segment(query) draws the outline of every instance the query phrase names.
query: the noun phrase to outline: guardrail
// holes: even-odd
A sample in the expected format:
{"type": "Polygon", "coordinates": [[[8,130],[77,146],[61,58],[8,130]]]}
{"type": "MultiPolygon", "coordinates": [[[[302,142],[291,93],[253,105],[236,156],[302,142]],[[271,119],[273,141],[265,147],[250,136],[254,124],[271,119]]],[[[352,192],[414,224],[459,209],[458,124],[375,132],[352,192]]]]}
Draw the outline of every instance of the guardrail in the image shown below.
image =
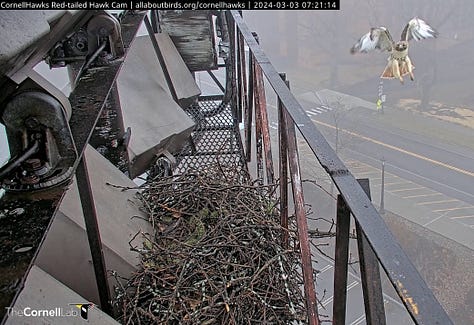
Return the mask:
{"type": "Polygon", "coordinates": [[[288,168],[292,186],[302,262],[302,269],[309,324],[319,324],[316,294],[304,207],[304,201],[295,130],[296,126],[320,164],[331,178],[340,193],[337,202],[337,219],[334,280],[333,324],[345,324],[347,272],[350,215],[354,217],[356,225],[364,300],[367,324],[386,324],[379,269],[379,262],[413,320],[416,324],[452,324],[451,320],[397,241],[371,202],[368,191],[368,182],[356,180],[307,115],[292,93],[280,74],[275,69],[258,43],[256,35],[252,34],[238,11],[226,12],[230,43],[229,66],[236,68],[235,81],[230,80],[235,86],[235,106],[241,110],[244,123],[244,144],[247,160],[250,159],[252,147],[252,121],[255,114],[255,141],[257,177],[262,178],[265,173],[267,182],[273,183],[274,171],[264,89],[264,76],[275,93],[278,100],[279,120],[279,171],[281,186],[280,198],[281,222],[283,226],[288,227],[288,168]],[[249,49],[248,63],[246,61],[245,44],[249,49]]]}

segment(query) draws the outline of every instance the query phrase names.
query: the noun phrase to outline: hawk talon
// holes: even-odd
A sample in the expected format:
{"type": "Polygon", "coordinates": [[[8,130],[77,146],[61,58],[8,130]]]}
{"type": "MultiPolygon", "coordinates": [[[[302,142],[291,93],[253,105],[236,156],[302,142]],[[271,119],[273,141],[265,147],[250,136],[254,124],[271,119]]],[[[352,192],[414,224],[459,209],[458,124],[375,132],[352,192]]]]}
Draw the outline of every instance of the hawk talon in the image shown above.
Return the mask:
{"type": "Polygon", "coordinates": [[[408,55],[409,40],[414,39],[417,41],[429,38],[435,38],[439,35],[437,31],[421,19],[415,17],[408,22],[401,35],[400,41],[394,42],[387,28],[381,27],[371,28],[369,32],[361,37],[351,48],[351,54],[360,53],[365,53],[377,49],[381,51],[388,51],[390,55],[387,66],[383,72],[381,77],[390,79],[395,78],[399,79],[402,84],[404,83],[402,76],[409,75],[411,80],[414,81],[413,71],[414,67],[408,55]]]}

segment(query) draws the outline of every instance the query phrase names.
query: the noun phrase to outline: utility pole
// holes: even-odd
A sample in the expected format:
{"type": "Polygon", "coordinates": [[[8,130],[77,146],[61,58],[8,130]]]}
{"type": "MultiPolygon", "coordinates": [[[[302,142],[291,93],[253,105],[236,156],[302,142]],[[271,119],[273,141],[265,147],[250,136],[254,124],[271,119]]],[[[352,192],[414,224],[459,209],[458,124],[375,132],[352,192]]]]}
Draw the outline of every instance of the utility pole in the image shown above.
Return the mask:
{"type": "Polygon", "coordinates": [[[385,165],[385,161],[383,157],[382,160],[382,174],[381,179],[381,195],[379,212],[380,214],[384,214],[385,213],[384,204],[384,189],[385,165]]]}

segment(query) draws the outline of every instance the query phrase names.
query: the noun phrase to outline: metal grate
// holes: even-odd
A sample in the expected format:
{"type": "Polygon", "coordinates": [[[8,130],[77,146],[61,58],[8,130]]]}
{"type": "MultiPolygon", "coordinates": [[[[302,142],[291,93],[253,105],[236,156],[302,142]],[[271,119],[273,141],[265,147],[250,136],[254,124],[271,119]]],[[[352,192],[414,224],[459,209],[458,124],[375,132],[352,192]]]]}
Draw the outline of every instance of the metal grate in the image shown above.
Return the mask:
{"type": "Polygon", "coordinates": [[[191,169],[201,170],[209,166],[214,166],[217,164],[235,169],[245,175],[247,174],[246,164],[244,160],[243,151],[237,120],[230,104],[221,102],[223,96],[201,97],[198,102],[190,106],[186,111],[189,116],[195,121],[196,125],[189,142],[176,157],[177,163],[175,170],[176,173],[182,173],[191,169]]]}

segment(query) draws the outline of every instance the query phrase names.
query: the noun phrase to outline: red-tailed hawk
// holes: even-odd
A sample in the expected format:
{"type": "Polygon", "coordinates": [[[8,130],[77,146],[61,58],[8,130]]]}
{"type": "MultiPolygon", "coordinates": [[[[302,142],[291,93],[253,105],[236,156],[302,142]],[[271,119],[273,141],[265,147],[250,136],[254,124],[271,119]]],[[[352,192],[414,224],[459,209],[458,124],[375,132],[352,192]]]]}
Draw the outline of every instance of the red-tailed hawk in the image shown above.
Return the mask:
{"type": "Polygon", "coordinates": [[[400,41],[395,43],[392,38],[387,28],[381,27],[371,28],[369,32],[361,37],[353,46],[350,50],[351,54],[360,53],[365,53],[377,49],[381,51],[387,51],[391,53],[386,67],[380,78],[398,78],[403,84],[403,76],[409,74],[411,79],[414,80],[413,71],[414,67],[408,55],[409,41],[413,39],[417,41],[429,38],[435,38],[439,35],[437,31],[420,18],[415,17],[408,22],[402,33],[400,41]]]}

